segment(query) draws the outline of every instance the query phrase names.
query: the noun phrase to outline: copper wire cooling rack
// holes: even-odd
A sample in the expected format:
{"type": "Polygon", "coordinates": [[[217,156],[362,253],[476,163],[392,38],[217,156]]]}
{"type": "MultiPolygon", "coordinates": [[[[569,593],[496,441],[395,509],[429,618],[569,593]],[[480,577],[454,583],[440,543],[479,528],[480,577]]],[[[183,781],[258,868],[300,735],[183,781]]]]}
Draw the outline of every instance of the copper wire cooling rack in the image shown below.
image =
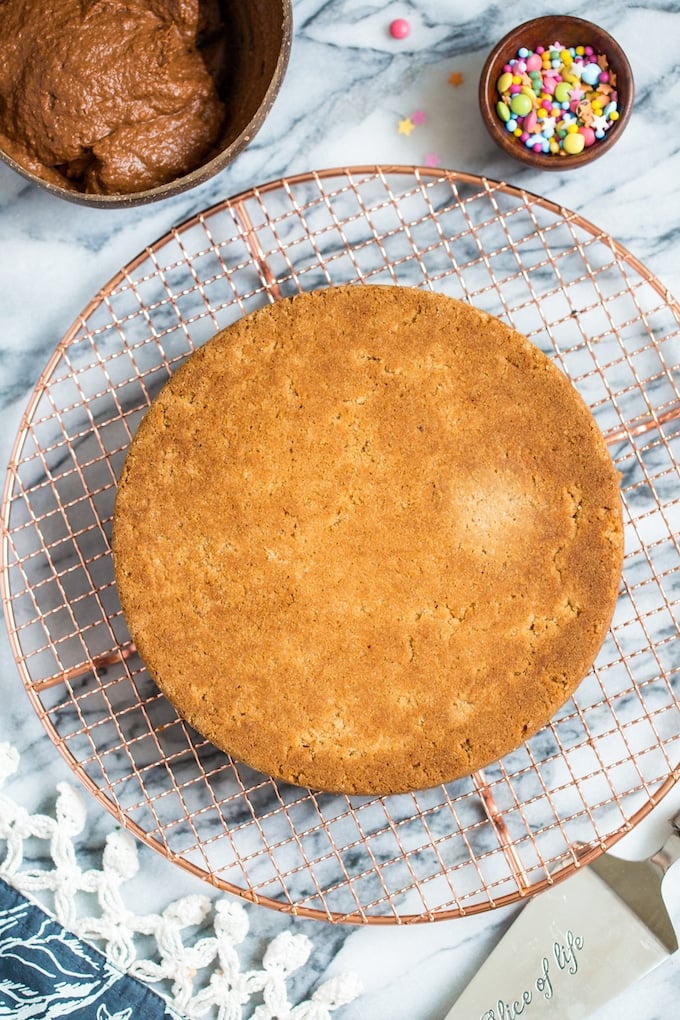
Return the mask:
{"type": "Polygon", "coordinates": [[[680,313],[658,281],[614,240],[580,217],[521,190],[471,175],[406,167],[344,169],[300,175],[249,191],[189,219],[139,255],[85,309],[53,354],[31,398],[14,447],[4,496],[2,595],[13,648],[29,697],[53,741],[87,787],[124,825],[161,854],[223,889],[301,916],[352,922],[396,922],[448,918],[519,900],[608,848],[657,803],[680,774],[679,638],[677,624],[680,589],[680,313]],[[538,736],[483,772],[444,787],[388,798],[332,796],[276,783],[218,752],[184,723],[157,690],[131,644],[114,585],[109,541],[116,482],[131,438],[149,402],[177,365],[218,329],[266,303],[301,290],[348,282],[423,286],[461,298],[507,320],[556,360],[590,405],[621,473],[626,533],[624,576],[612,626],[594,667],[573,697],[538,736]]]}

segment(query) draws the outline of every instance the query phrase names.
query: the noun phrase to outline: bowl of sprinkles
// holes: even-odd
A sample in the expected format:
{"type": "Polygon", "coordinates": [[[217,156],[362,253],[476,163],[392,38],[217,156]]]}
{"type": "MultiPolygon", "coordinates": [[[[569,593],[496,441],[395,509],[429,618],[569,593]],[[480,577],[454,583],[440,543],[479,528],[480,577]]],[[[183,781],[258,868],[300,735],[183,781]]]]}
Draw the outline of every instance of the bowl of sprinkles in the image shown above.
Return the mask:
{"type": "Polygon", "coordinates": [[[620,138],[632,112],[634,89],[632,70],[624,52],[608,32],[590,22],[576,17],[555,15],[534,19],[519,26],[504,36],[487,57],[480,79],[479,100],[483,120],[492,138],[507,154],[536,168],[551,170],[573,169],[590,162],[605,153],[620,138]]]}

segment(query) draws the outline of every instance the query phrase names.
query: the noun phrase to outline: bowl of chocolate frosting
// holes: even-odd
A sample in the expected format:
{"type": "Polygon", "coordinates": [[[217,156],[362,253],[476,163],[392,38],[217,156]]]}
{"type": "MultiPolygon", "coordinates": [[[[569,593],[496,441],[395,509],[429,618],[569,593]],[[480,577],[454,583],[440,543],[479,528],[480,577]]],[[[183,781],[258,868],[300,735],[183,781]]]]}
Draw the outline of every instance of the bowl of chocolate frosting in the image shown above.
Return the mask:
{"type": "Polygon", "coordinates": [[[292,0],[6,0],[0,4],[0,156],[19,173],[61,197],[93,206],[128,206],[161,199],[201,184],[228,165],[250,142],[263,123],[280,88],[289,58],[292,30],[292,0]]]}

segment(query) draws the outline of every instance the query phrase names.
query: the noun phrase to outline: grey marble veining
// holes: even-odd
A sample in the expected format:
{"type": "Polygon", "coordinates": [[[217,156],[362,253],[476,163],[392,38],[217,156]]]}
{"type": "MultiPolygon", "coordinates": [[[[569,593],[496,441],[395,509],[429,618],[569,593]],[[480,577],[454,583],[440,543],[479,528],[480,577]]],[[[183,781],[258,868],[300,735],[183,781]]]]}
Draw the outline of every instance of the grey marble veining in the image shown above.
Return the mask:
{"type": "MultiPolygon", "coordinates": [[[[230,168],[195,191],[153,206],[119,211],[90,210],[55,200],[0,165],[0,461],[6,465],[28,395],[56,345],[94,294],[138,252],[187,217],[227,197],[278,177],[326,167],[371,164],[422,164],[429,155],[448,168],[505,181],[578,213],[626,246],[674,295],[680,295],[680,109],[677,99],[677,48],[680,41],[680,2],[658,2],[641,6],[617,0],[597,13],[585,2],[572,6],[569,13],[593,18],[612,32],[629,55],[636,81],[636,109],[624,137],[610,153],[583,171],[543,174],[529,170],[497,151],[479,121],[476,104],[477,79],[489,47],[518,21],[549,12],[551,6],[533,0],[519,9],[478,0],[415,0],[390,4],[368,0],[297,0],[294,5],[294,38],[288,74],[270,115],[254,141],[230,168]],[[397,122],[417,110],[425,112],[425,123],[406,136],[398,134],[397,122]],[[411,35],[398,43],[387,34],[391,18],[408,17],[411,35]],[[452,70],[464,76],[457,88],[447,81],[452,70]]],[[[514,907],[450,921],[406,927],[347,927],[294,919],[261,907],[248,906],[252,929],[244,953],[256,958],[265,940],[287,927],[310,934],[316,948],[305,970],[296,976],[296,992],[306,994],[321,977],[349,969],[362,974],[365,995],[336,1015],[343,1020],[440,1020],[514,915],[514,907]]],[[[3,695],[0,740],[12,740],[22,752],[22,766],[11,793],[31,810],[49,810],[55,782],[74,778],[48,738],[23,692],[4,627],[0,636],[0,673],[3,695]]],[[[678,1015],[680,968],[673,958],[598,1014],[598,1020],[671,1020],[678,1015]]],[[[142,909],[161,909],[167,898],[205,887],[142,846],[142,869],[134,888],[142,909]]],[[[667,817],[680,803],[675,790],[621,847],[633,857],[652,852],[664,839],[667,817]]],[[[90,797],[91,830],[82,858],[93,863],[115,821],[90,797]]],[[[645,580],[648,562],[642,554],[630,564],[629,584],[645,580]]],[[[561,740],[577,745],[580,735],[577,718],[562,723],[561,740]]],[[[639,493],[641,527],[662,528],[664,522],[645,516],[644,493],[639,493]]],[[[633,457],[622,463],[628,483],[639,475],[640,463],[633,457]]],[[[676,881],[676,915],[680,920],[680,881],[676,881]]],[[[663,569],[663,545],[659,545],[657,569],[663,569]]],[[[596,380],[585,378],[586,397],[596,380]]],[[[653,449],[639,456],[661,456],[653,449]]]]}

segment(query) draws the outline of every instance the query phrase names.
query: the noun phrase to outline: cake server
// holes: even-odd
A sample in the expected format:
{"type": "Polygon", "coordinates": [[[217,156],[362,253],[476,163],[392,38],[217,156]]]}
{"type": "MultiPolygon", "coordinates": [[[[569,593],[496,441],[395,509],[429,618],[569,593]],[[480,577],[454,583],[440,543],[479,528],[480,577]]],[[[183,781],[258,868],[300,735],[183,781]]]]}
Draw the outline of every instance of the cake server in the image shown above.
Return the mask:
{"type": "Polygon", "coordinates": [[[607,853],[529,902],[519,915],[446,1016],[445,1020],[528,1020],[550,1017],[554,1020],[583,1020],[678,949],[678,940],[663,898],[663,883],[669,871],[680,859],[680,812],[671,821],[673,831],[660,850],[645,861],[626,861],[607,853]]]}

